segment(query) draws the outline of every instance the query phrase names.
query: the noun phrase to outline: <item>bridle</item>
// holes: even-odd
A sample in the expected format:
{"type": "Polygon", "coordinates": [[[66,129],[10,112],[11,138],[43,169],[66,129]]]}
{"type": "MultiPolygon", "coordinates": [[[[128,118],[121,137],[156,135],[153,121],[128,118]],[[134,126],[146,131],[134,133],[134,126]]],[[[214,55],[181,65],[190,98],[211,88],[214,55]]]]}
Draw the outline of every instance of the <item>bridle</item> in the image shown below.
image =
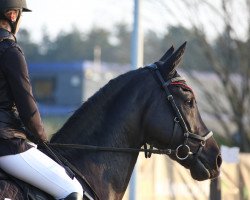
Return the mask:
{"type": "Polygon", "coordinates": [[[181,77],[175,77],[166,81],[163,78],[159,70],[159,69],[155,63],[154,63],[147,66],[145,67],[155,72],[156,76],[160,80],[162,88],[163,88],[167,96],[167,98],[171,105],[174,111],[176,116],[174,119],[174,128],[173,135],[175,135],[176,129],[177,131],[176,127],[179,123],[183,130],[184,141],[183,144],[179,145],[175,150],[171,150],[171,152],[175,152],[176,157],[180,160],[184,160],[188,158],[190,154],[191,155],[194,155],[196,159],[197,158],[201,152],[203,147],[205,146],[207,140],[213,135],[212,131],[208,132],[205,136],[201,136],[193,133],[189,131],[181,113],[176,104],[172,94],[171,93],[168,88],[171,84],[178,85],[178,82],[185,82],[185,79],[181,77]],[[199,141],[200,142],[198,150],[195,153],[191,152],[189,145],[188,147],[188,142],[189,138],[192,138],[199,141]]]}

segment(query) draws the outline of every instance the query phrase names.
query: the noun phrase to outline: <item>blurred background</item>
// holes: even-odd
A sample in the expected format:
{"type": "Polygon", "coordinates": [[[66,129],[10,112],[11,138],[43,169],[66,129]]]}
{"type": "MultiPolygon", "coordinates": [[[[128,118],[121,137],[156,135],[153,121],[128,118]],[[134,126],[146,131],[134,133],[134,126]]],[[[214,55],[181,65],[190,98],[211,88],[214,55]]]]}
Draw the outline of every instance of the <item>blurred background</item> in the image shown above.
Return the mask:
{"type": "Polygon", "coordinates": [[[222,145],[224,162],[221,177],[213,182],[206,181],[201,184],[191,180],[190,175],[183,169],[166,158],[155,156],[149,160],[140,157],[137,164],[137,169],[136,194],[132,197],[126,194],[124,199],[150,200],[171,199],[250,199],[250,161],[250,60],[250,0],[177,0],[173,1],[161,0],[77,0],[67,1],[43,0],[42,2],[27,0],[28,7],[34,12],[23,14],[22,27],[17,36],[18,41],[25,53],[28,64],[34,93],[40,108],[47,132],[51,135],[58,130],[69,116],[86,100],[111,79],[127,71],[156,61],[173,44],[176,48],[185,41],[189,42],[180,72],[194,89],[201,114],[203,119],[209,128],[214,131],[217,141],[222,145]],[[142,59],[140,66],[133,66],[132,55],[135,6],[135,2],[140,2],[140,6],[137,12],[140,22],[138,27],[140,31],[142,59]]]}

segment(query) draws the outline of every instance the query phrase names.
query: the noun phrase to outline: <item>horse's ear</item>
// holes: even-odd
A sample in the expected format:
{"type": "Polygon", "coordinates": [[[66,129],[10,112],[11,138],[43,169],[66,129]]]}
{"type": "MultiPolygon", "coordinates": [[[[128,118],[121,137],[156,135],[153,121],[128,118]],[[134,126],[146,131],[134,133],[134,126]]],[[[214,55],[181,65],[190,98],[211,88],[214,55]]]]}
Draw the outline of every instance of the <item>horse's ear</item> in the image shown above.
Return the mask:
{"type": "Polygon", "coordinates": [[[184,53],[186,45],[186,42],[184,42],[168,59],[164,61],[162,62],[164,62],[162,66],[164,71],[168,74],[170,74],[170,73],[175,71],[176,67],[179,65],[184,53]]]}
{"type": "Polygon", "coordinates": [[[164,61],[168,59],[168,58],[173,54],[174,50],[173,44],[167,51],[159,60],[160,61],[164,61]]]}

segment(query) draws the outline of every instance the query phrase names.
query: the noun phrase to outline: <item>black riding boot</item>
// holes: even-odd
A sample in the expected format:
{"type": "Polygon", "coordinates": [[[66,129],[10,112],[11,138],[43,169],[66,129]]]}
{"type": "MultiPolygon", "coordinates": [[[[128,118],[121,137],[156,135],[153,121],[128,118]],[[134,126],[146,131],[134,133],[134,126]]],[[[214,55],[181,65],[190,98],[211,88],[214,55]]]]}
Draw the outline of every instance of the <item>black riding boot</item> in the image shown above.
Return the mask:
{"type": "Polygon", "coordinates": [[[83,200],[82,195],[78,193],[74,192],[75,193],[72,193],[65,198],[64,200],[83,200]]]}

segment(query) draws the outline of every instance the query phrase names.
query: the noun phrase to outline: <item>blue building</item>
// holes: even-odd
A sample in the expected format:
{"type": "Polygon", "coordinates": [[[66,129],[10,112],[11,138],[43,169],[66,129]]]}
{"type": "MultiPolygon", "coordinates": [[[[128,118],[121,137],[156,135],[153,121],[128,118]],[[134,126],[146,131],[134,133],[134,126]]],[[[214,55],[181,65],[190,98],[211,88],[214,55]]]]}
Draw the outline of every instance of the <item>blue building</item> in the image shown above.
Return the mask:
{"type": "Polygon", "coordinates": [[[33,63],[29,64],[29,72],[34,95],[38,103],[42,113],[45,112],[59,112],[59,113],[68,108],[78,107],[82,103],[84,96],[84,63],[82,60],[81,62],[61,63],[33,63]]]}
{"type": "Polygon", "coordinates": [[[53,63],[49,62],[45,63],[33,63],[29,64],[29,72],[34,95],[38,103],[42,115],[64,115],[74,110],[79,107],[86,100],[91,96],[103,86],[111,79],[124,72],[128,70],[128,67],[126,66],[121,67],[120,65],[116,64],[107,63],[97,64],[91,61],[81,61],[77,62],[61,62],[53,63]]]}

